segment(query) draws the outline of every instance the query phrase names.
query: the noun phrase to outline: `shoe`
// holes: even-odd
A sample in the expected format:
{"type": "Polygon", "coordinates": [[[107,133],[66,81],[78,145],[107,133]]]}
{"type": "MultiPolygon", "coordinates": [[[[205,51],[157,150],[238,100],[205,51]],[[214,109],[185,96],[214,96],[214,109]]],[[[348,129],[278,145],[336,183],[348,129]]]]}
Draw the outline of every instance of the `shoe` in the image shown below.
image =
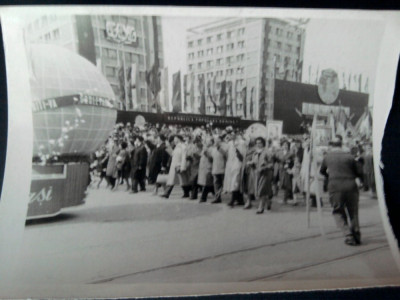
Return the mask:
{"type": "Polygon", "coordinates": [[[356,241],[356,239],[352,236],[350,236],[345,239],[345,243],[346,245],[355,246],[360,245],[361,243],[356,241]]]}
{"type": "Polygon", "coordinates": [[[197,200],[197,197],[190,197],[190,200],[197,200]]]}
{"type": "Polygon", "coordinates": [[[183,195],[182,198],[189,198],[189,195],[183,195]]]}
{"type": "Polygon", "coordinates": [[[246,204],[242,201],[240,201],[236,203],[238,206],[243,206],[246,204]]]}
{"type": "Polygon", "coordinates": [[[235,202],[231,201],[227,204],[228,206],[233,208],[234,207],[234,203],[235,202]]]}
{"type": "Polygon", "coordinates": [[[204,203],[208,200],[204,199],[201,199],[200,198],[199,203],[204,203]]]}
{"type": "Polygon", "coordinates": [[[248,202],[244,205],[243,209],[250,209],[252,206],[250,201],[248,202]]]}
{"type": "Polygon", "coordinates": [[[140,189],[141,192],[146,192],[146,189],[140,189]]]}
{"type": "Polygon", "coordinates": [[[161,195],[162,198],[164,198],[168,199],[169,197],[169,195],[165,194],[161,195]]]}
{"type": "Polygon", "coordinates": [[[268,204],[267,206],[267,210],[271,210],[271,204],[268,204]]]}
{"type": "Polygon", "coordinates": [[[135,194],[139,192],[137,190],[133,190],[128,193],[133,194],[135,194]]]}
{"type": "Polygon", "coordinates": [[[257,210],[256,214],[263,214],[264,210],[264,209],[260,210],[257,210]]]}
{"type": "Polygon", "coordinates": [[[219,199],[213,201],[210,203],[215,204],[221,203],[223,202],[219,199]]]}

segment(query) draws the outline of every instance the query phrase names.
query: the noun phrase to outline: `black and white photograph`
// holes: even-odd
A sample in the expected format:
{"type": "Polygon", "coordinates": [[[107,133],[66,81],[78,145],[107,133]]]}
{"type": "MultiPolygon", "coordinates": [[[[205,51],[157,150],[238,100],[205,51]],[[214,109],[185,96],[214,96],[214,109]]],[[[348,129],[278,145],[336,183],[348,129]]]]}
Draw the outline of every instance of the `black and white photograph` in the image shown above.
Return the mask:
{"type": "MultiPolygon", "coordinates": [[[[196,15],[139,13],[132,10],[79,11],[43,8],[19,15],[14,25],[19,29],[7,35],[7,26],[3,26],[7,68],[14,68],[6,43],[19,45],[18,54],[22,62],[20,87],[26,91],[20,105],[31,115],[25,122],[30,136],[28,147],[20,147],[17,154],[29,162],[29,168],[17,170],[24,176],[28,173],[26,200],[18,200],[24,204],[19,249],[11,263],[13,276],[20,285],[32,286],[51,285],[54,292],[64,285],[87,285],[94,289],[105,284],[184,285],[238,283],[238,289],[256,284],[256,290],[272,290],[271,284],[279,281],[278,289],[297,289],[319,281],[331,287],[350,287],[350,281],[361,287],[382,282],[400,283],[399,266],[385,230],[377,183],[373,136],[374,110],[380,100],[375,97],[378,65],[386,24],[380,19],[288,12],[258,14],[218,13],[196,15]]],[[[150,289],[148,295],[160,295],[150,289]]]]}

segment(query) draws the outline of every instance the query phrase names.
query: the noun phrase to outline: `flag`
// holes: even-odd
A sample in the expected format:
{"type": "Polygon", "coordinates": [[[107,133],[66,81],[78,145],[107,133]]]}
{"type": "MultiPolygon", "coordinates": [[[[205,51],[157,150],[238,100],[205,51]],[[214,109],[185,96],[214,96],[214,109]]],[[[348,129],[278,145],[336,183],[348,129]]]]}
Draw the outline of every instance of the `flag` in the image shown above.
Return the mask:
{"type": "Polygon", "coordinates": [[[296,77],[296,81],[299,82],[303,81],[302,80],[302,76],[303,62],[304,61],[300,60],[297,65],[296,77]]]}
{"type": "Polygon", "coordinates": [[[195,94],[194,96],[195,90],[195,75],[193,74],[191,74],[190,79],[191,83],[191,87],[190,94],[189,102],[188,107],[189,105],[189,111],[192,112],[194,111],[194,106],[195,94]]]}
{"type": "Polygon", "coordinates": [[[226,116],[226,82],[225,80],[221,82],[220,99],[220,112],[221,116],[226,116]]]}
{"type": "Polygon", "coordinates": [[[339,134],[343,136],[341,137],[345,137],[346,136],[347,122],[347,116],[344,109],[340,107],[336,123],[336,134],[339,134]]]}
{"type": "Polygon", "coordinates": [[[254,87],[251,88],[250,101],[250,118],[253,119],[253,108],[254,102],[253,104],[254,98],[253,100],[254,87]]]}
{"type": "Polygon", "coordinates": [[[243,108],[243,114],[244,118],[247,118],[247,88],[246,86],[244,87],[243,88],[241,92],[241,96],[243,108]]]}
{"type": "Polygon", "coordinates": [[[316,84],[318,84],[319,74],[319,65],[318,65],[316,74],[315,83],[316,84]]]}
{"type": "Polygon", "coordinates": [[[238,90],[238,80],[236,80],[235,83],[234,92],[234,96],[232,100],[233,112],[234,116],[237,116],[237,104],[238,92],[237,88],[238,90]]]}
{"type": "Polygon", "coordinates": [[[335,137],[335,120],[332,110],[329,115],[329,124],[331,128],[332,139],[333,138],[335,137]]]}
{"type": "Polygon", "coordinates": [[[359,76],[358,80],[359,86],[358,91],[361,92],[362,92],[362,74],[359,74],[359,76]]]}
{"type": "Polygon", "coordinates": [[[348,89],[351,90],[351,74],[350,72],[348,79],[348,89]]]}
{"type": "Polygon", "coordinates": [[[161,89],[160,76],[161,76],[158,64],[159,63],[155,62],[152,67],[150,71],[146,71],[146,82],[150,90],[152,95],[152,99],[150,103],[149,104],[150,108],[156,108],[157,112],[161,111],[161,106],[158,99],[158,95],[161,89]]]}
{"type": "Polygon", "coordinates": [[[136,64],[132,64],[130,70],[129,79],[130,77],[129,83],[130,97],[132,105],[132,109],[136,109],[138,108],[137,97],[137,91],[136,87],[137,73],[136,64]]]}
{"type": "Polygon", "coordinates": [[[125,78],[124,69],[125,69],[123,64],[119,67],[118,74],[118,78],[120,94],[120,99],[121,103],[125,104],[125,97],[126,99],[125,90],[125,78]]]}
{"type": "Polygon", "coordinates": [[[199,83],[200,101],[200,105],[199,110],[200,114],[206,114],[206,103],[205,86],[205,81],[204,74],[200,74],[198,78],[199,78],[199,83]]]}
{"type": "Polygon", "coordinates": [[[368,91],[369,85],[368,87],[369,83],[369,77],[367,77],[364,87],[364,92],[366,93],[370,92],[368,91]]]}
{"type": "Polygon", "coordinates": [[[168,91],[168,68],[164,68],[161,70],[160,83],[161,81],[160,100],[160,104],[163,111],[167,111],[169,110],[168,91]]]}
{"type": "Polygon", "coordinates": [[[208,96],[210,100],[213,105],[214,109],[214,113],[218,112],[217,111],[217,105],[215,101],[214,96],[215,94],[213,93],[216,83],[216,76],[214,76],[214,83],[212,84],[211,80],[208,80],[207,83],[207,90],[208,96]],[[213,89],[212,87],[213,85],[213,89]]]}
{"type": "Polygon", "coordinates": [[[227,98],[226,96],[227,101],[227,105],[229,108],[229,112],[230,116],[233,116],[232,93],[232,81],[228,81],[226,82],[227,98]]]}
{"type": "Polygon", "coordinates": [[[343,86],[342,88],[345,90],[347,89],[345,75],[344,71],[342,74],[343,86]]]}
{"type": "Polygon", "coordinates": [[[290,73],[289,66],[289,58],[287,57],[285,57],[284,62],[283,68],[284,68],[283,80],[288,80],[289,78],[290,73]]]}
{"type": "Polygon", "coordinates": [[[188,75],[186,74],[184,75],[184,79],[183,88],[184,92],[183,103],[184,101],[183,109],[186,113],[188,110],[188,99],[190,95],[190,86],[188,86],[188,75]]]}
{"type": "Polygon", "coordinates": [[[181,94],[181,88],[180,71],[179,71],[173,74],[173,89],[172,106],[172,110],[174,113],[178,113],[182,111],[181,94]]]}

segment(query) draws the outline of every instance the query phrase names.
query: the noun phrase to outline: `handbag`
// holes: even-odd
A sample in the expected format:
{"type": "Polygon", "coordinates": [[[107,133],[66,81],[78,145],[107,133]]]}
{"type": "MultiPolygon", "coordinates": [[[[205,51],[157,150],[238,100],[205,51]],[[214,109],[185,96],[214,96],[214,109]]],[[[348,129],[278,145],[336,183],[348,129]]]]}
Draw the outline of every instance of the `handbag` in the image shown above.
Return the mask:
{"type": "Polygon", "coordinates": [[[156,182],[158,184],[166,184],[168,179],[168,174],[159,173],[157,177],[156,182]]]}

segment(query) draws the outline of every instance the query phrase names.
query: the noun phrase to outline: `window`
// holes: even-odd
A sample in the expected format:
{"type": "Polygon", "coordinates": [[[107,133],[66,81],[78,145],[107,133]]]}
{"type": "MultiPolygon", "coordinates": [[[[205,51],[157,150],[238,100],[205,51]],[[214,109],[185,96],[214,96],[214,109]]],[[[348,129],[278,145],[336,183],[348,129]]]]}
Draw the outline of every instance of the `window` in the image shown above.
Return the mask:
{"type": "Polygon", "coordinates": [[[189,49],[190,48],[193,47],[193,41],[189,41],[188,44],[189,49]]]}
{"type": "Polygon", "coordinates": [[[233,32],[232,31],[228,31],[227,34],[227,38],[232,38],[233,36],[233,32]]]}
{"type": "Polygon", "coordinates": [[[200,62],[199,64],[198,62],[198,68],[201,69],[203,65],[204,64],[200,62]]]}
{"type": "Polygon", "coordinates": [[[197,45],[200,46],[202,45],[202,39],[198,39],[197,41],[197,45]]]}
{"type": "Polygon", "coordinates": [[[223,76],[223,70],[219,70],[221,71],[217,71],[216,74],[218,76],[223,76]]]}
{"type": "Polygon", "coordinates": [[[194,57],[194,53],[189,53],[188,57],[189,59],[193,59],[194,57]]]}
{"type": "Polygon", "coordinates": [[[300,47],[297,47],[296,52],[299,56],[300,54],[300,47]]]}
{"type": "Polygon", "coordinates": [[[214,77],[213,76],[213,72],[209,72],[208,74],[207,72],[207,77],[210,78],[214,77]]]}
{"type": "Polygon", "coordinates": [[[212,67],[213,66],[213,62],[214,61],[210,60],[208,61],[207,62],[207,67],[212,67]]]}
{"type": "Polygon", "coordinates": [[[189,64],[189,71],[192,71],[193,69],[193,64],[189,64]]]}
{"type": "Polygon", "coordinates": [[[142,55],[137,56],[139,57],[139,64],[140,66],[144,66],[144,56],[142,55]]]}
{"type": "Polygon", "coordinates": [[[53,38],[56,39],[54,40],[59,39],[60,35],[60,33],[59,29],[55,29],[54,31],[53,29],[53,38]]]}
{"type": "Polygon", "coordinates": [[[279,55],[274,56],[276,57],[276,62],[279,62],[277,63],[281,62],[281,56],[279,55]]]}
{"type": "Polygon", "coordinates": [[[218,66],[222,64],[222,58],[219,59],[218,60],[217,58],[216,63],[218,66]]]}
{"type": "Polygon", "coordinates": [[[292,45],[288,44],[287,46],[287,50],[288,52],[292,52],[292,45]]]}
{"type": "Polygon", "coordinates": [[[244,41],[239,41],[238,44],[238,48],[244,48],[244,41]]]}
{"type": "Polygon", "coordinates": [[[233,75],[233,69],[228,69],[226,75],[227,73],[227,76],[233,75]]]}
{"type": "Polygon", "coordinates": [[[284,60],[284,64],[286,65],[290,64],[291,60],[290,57],[285,57],[284,60]]]}
{"type": "Polygon", "coordinates": [[[227,46],[227,50],[233,50],[234,48],[234,43],[230,43],[228,44],[227,44],[226,48],[227,46]]]}
{"type": "Polygon", "coordinates": [[[222,38],[222,34],[218,34],[217,37],[217,41],[220,41],[222,38]]]}
{"type": "Polygon", "coordinates": [[[238,68],[237,69],[237,74],[244,74],[244,67],[240,67],[238,68]]]}
{"type": "Polygon", "coordinates": [[[199,51],[198,52],[198,57],[203,57],[204,56],[204,52],[205,51],[201,50],[199,51]]]}
{"type": "Polygon", "coordinates": [[[115,69],[114,67],[106,66],[105,72],[106,74],[106,76],[115,77],[115,69]]]}
{"type": "Polygon", "coordinates": [[[301,41],[301,34],[298,34],[297,39],[299,41],[301,41]]]}
{"type": "Polygon", "coordinates": [[[277,48],[280,49],[282,48],[282,43],[281,42],[277,42],[277,48]]]}
{"type": "Polygon", "coordinates": [[[212,41],[212,37],[210,36],[208,37],[207,38],[207,43],[211,43],[212,41]]]}
{"type": "Polygon", "coordinates": [[[283,30],[279,28],[276,28],[276,35],[278,36],[282,36],[283,32],[283,30]]]}
{"type": "Polygon", "coordinates": [[[211,49],[207,49],[207,55],[212,55],[213,53],[213,48],[209,48],[211,49]]]}
{"type": "Polygon", "coordinates": [[[50,33],[46,33],[44,37],[46,41],[52,40],[51,39],[51,34],[50,33]]]}
{"type": "Polygon", "coordinates": [[[287,38],[290,39],[293,37],[293,33],[288,31],[287,34],[287,38]]]}
{"type": "Polygon", "coordinates": [[[237,61],[240,62],[244,60],[244,54],[239,54],[241,55],[237,55],[237,61]]]}
{"type": "Polygon", "coordinates": [[[111,58],[115,58],[117,57],[117,53],[116,50],[112,49],[107,49],[108,57],[111,58]]]}
{"type": "Polygon", "coordinates": [[[223,46],[219,46],[218,48],[217,46],[217,53],[222,53],[223,51],[223,46]]]}
{"type": "Polygon", "coordinates": [[[229,64],[233,63],[233,56],[228,57],[226,59],[226,63],[229,64]]]}
{"type": "Polygon", "coordinates": [[[244,28],[240,28],[239,30],[238,28],[238,35],[243,35],[245,30],[244,28]]]}

